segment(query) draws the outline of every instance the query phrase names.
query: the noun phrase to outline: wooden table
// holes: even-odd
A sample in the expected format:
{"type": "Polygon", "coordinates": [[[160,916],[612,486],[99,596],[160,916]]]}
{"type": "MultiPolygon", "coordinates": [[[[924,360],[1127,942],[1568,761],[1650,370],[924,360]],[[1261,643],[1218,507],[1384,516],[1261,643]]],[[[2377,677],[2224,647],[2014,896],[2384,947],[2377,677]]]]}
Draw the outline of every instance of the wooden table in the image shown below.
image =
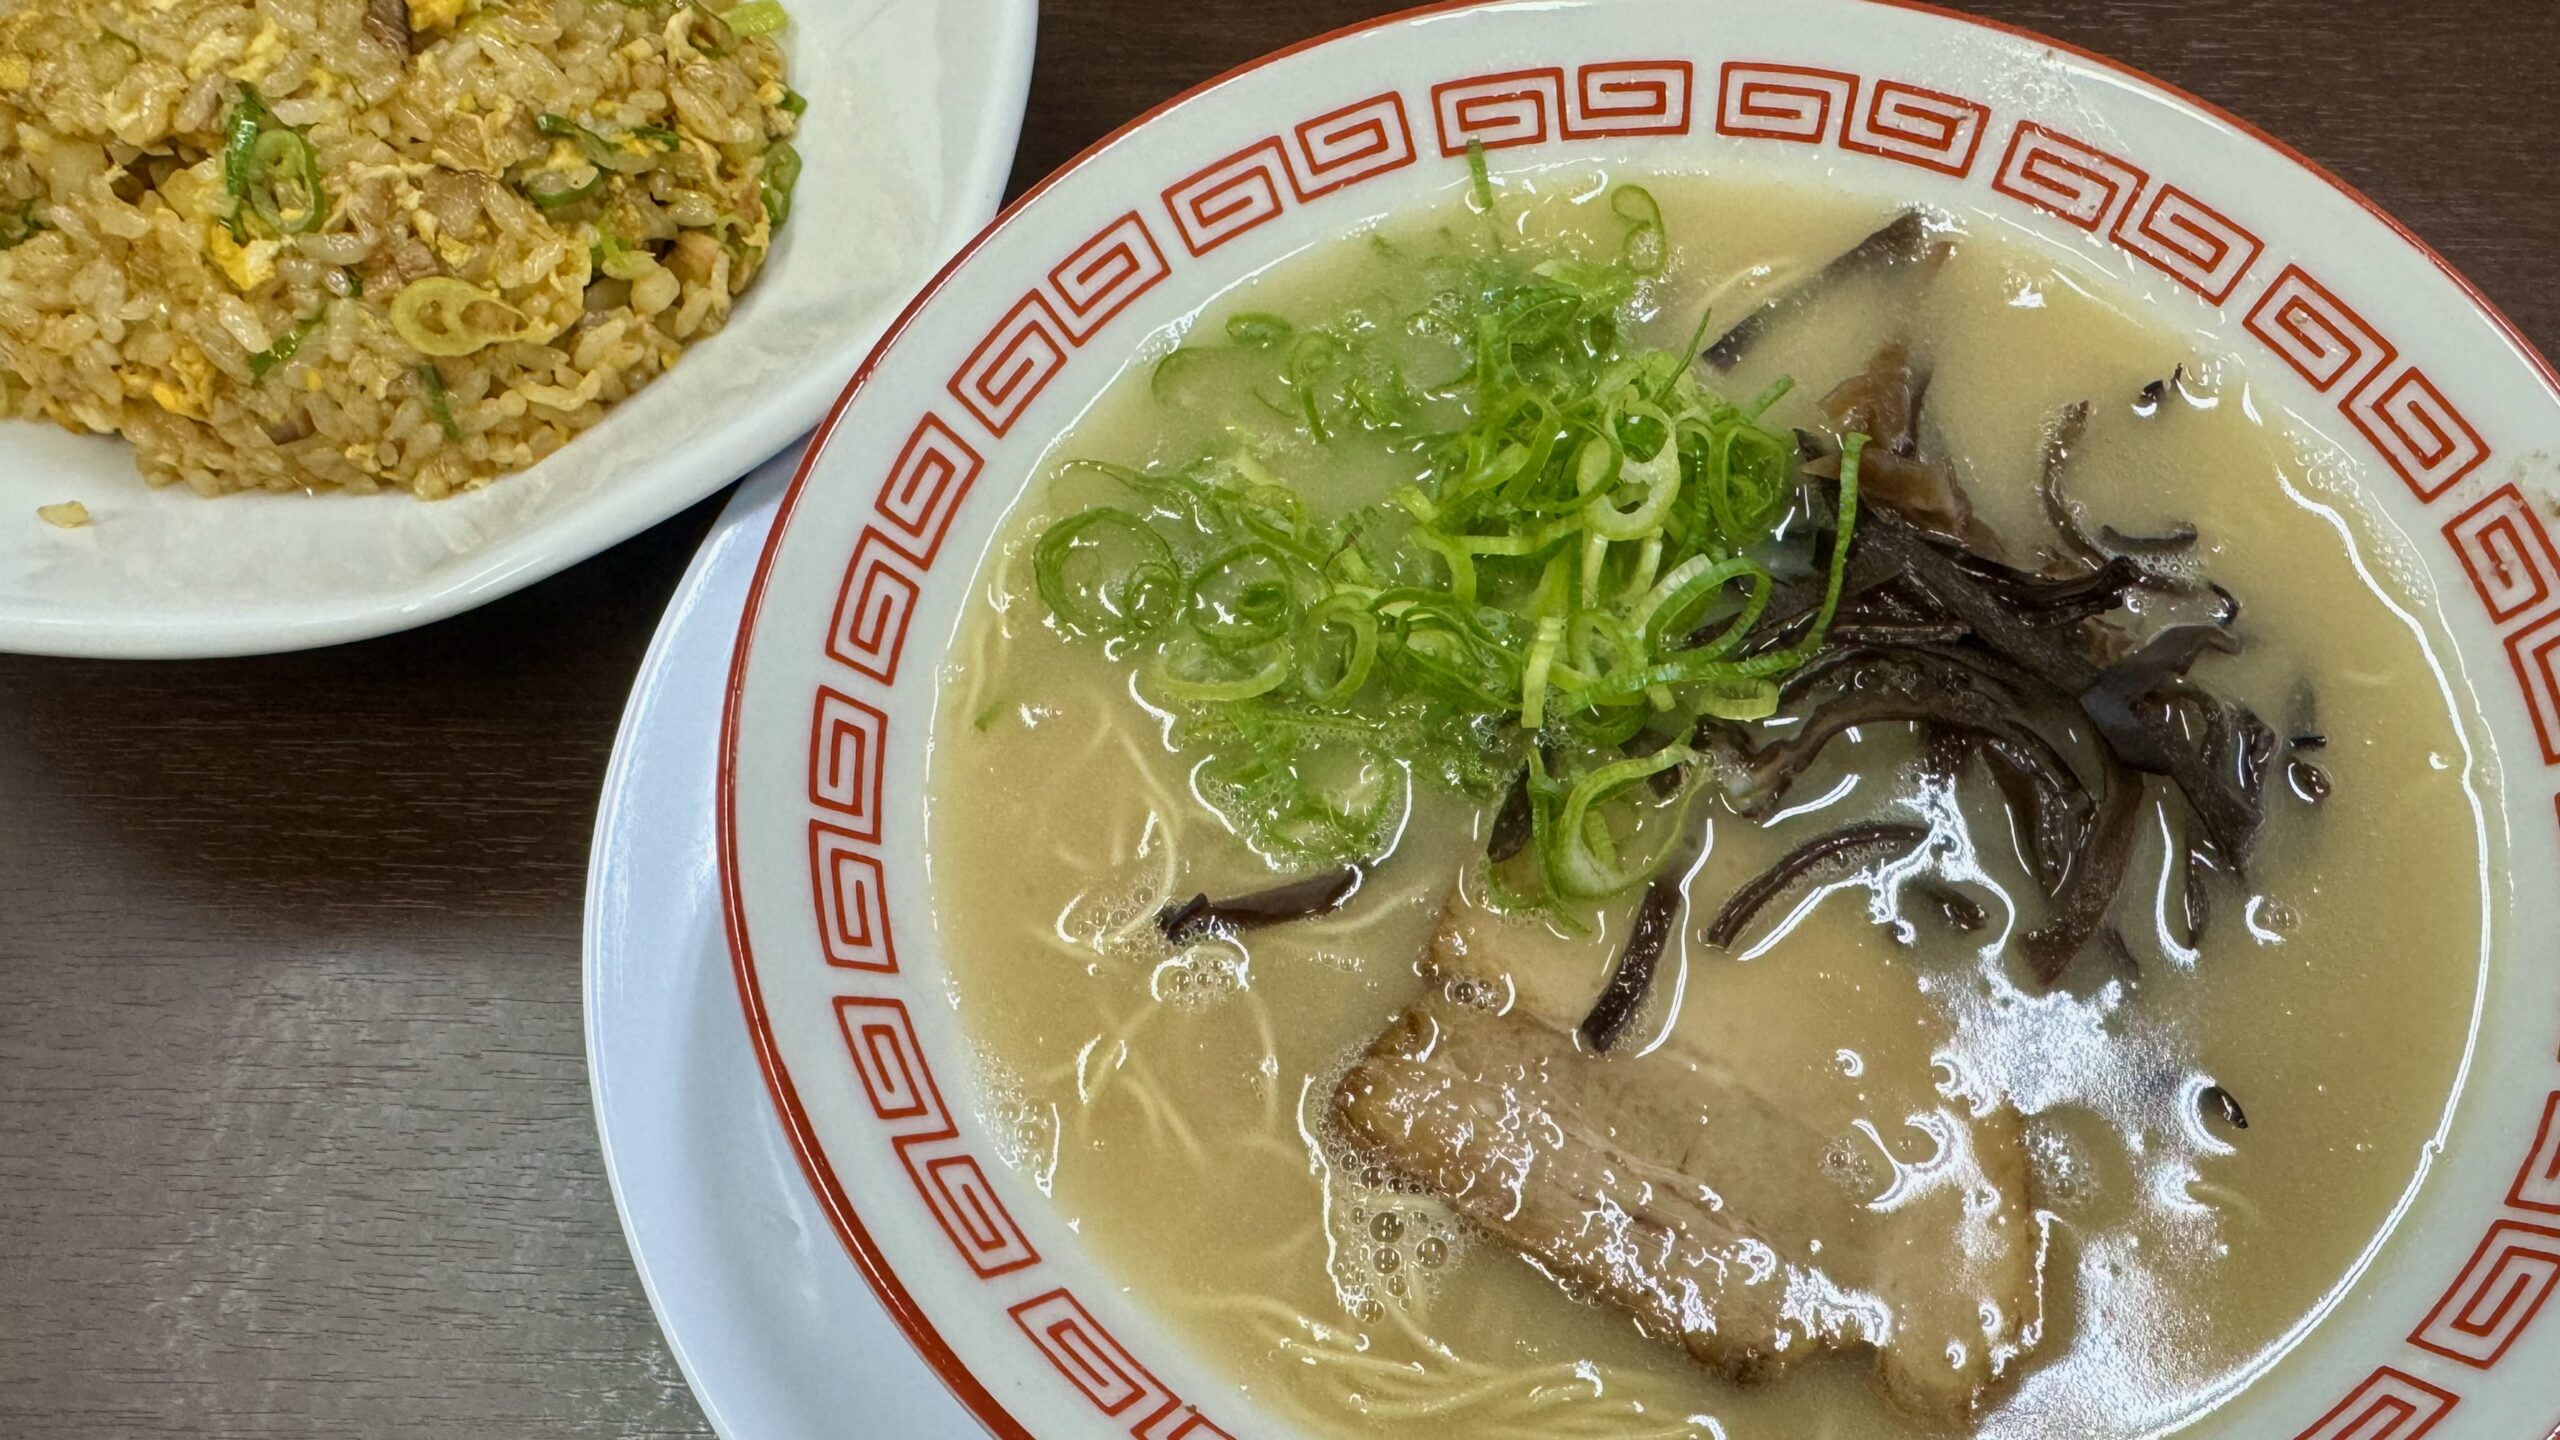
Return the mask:
{"type": "MultiPolygon", "coordinates": [[[[716,509],[710,502],[591,563],[478,613],[399,638],[311,655],[179,666],[0,660],[0,1434],[17,1439],[156,1436],[691,1436],[706,1433],[635,1283],[599,1164],[582,1061],[578,964],[581,888],[595,799],[625,691],[666,596],[716,509]]],[[[1977,0],[1973,9],[2123,58],[2259,121],[2365,189],[2447,253],[2548,351],[2560,354],[2559,9],[2542,0],[2410,5],[2394,0],[1977,0]]],[[[1017,189],[1146,106],[1235,62],[1374,11],[1360,0],[1049,0],[1017,189]]]]}

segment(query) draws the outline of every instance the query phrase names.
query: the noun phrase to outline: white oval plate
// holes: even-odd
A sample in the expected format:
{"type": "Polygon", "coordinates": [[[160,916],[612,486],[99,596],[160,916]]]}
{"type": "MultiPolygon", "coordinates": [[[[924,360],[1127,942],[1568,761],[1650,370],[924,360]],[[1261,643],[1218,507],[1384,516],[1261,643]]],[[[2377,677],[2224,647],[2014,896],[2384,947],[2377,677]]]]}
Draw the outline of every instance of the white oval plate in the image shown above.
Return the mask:
{"type": "Polygon", "coordinates": [[[401,494],[356,497],[252,494],[207,501],[184,489],[146,487],[124,442],[25,422],[0,424],[0,651],[115,657],[200,657],[295,650],[391,633],[473,608],[599,552],[714,492],[811,427],[913,288],[985,222],[1002,192],[1022,118],[1036,26],[1036,0],[816,0],[795,6],[784,38],[794,84],[811,98],[798,145],[807,160],[794,215],[767,269],[723,331],[552,458],[486,489],[432,504],[401,494]],[[95,523],[61,532],[36,518],[38,505],[82,501],[95,523]]]}
{"type": "Polygon", "coordinates": [[[785,1134],[774,1125],[752,1045],[738,1018],[714,875],[714,769],[726,666],[759,553],[801,450],[794,446],[747,478],[679,585],[645,660],[622,724],[597,823],[586,908],[584,994],[590,1077],[604,1157],[634,1261],[671,1350],[711,1425],[727,1440],[841,1440],[850,1433],[913,1440],[961,1440],[978,1428],[903,1339],[834,1235],[785,1134]]]}
{"type": "Polygon", "coordinates": [[[2440,604],[2459,684],[2477,704],[2469,738],[2498,770],[2493,934],[2470,1067],[2442,1158],[2368,1268],[2310,1335],[2198,1428],[2253,1440],[2517,1440],[2546,1434],[2560,1403],[2560,1229],[2559,890],[2560,554],[2548,537],[2560,380],[2460,278],[2362,198],[2241,122],[2094,56],[1900,0],[1507,0],[1385,19],[1263,61],[1159,110],[1035,192],[948,269],[866,364],[785,499],[741,632],[723,741],[722,873],[742,1001],[782,1119],[837,1231],[946,1384],[998,1435],[1046,1440],[1193,1440],[1302,1433],[1232,1385],[1129,1295],[1035,1188],[995,1159],[980,1126],[966,1034],[948,997],[920,820],[935,683],[980,560],[1048,444],[1155,338],[1244,276],[1377,217],[1447,200],[1464,187],[1470,139],[1501,173],[1576,162],[1715,170],[1939,207],[2109,271],[2161,321],[2245,356],[2257,400],[2361,463],[2372,513],[2440,604]]]}

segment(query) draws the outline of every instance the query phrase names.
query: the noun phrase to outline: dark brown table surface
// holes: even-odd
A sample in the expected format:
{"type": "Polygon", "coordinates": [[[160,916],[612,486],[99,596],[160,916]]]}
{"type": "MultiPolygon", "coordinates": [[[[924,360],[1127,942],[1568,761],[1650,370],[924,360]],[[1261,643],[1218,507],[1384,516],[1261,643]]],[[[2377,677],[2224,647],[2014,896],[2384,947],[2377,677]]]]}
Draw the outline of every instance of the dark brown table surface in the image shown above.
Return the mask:
{"type": "MultiPolygon", "coordinates": [[[[0,657],[0,1437],[699,1435],[707,1432],[655,1329],[620,1236],[592,1130],[579,1015],[580,897],[596,797],[624,696],[663,602],[717,509],[711,501],[584,566],[477,613],[401,637],[308,655],[200,664],[73,663],[0,657]]],[[[2545,0],[1977,0],[1970,8],[2121,58],[2255,120],[2362,187],[2447,254],[2551,353],[2560,341],[2560,8],[2545,0]]],[[[1017,190],[1139,110],[1234,63],[1381,8],[1358,0],[1048,0],[1017,190]]]]}

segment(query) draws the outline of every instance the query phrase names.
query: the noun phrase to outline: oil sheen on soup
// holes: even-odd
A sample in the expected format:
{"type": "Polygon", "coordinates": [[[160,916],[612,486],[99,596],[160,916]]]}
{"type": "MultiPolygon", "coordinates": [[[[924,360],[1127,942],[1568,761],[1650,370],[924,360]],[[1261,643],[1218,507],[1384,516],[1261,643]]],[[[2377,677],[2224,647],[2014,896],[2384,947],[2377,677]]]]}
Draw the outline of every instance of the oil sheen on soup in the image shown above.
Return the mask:
{"type": "MultiPolygon", "coordinates": [[[[2424,1171],[2465,1047],[2483,935],[2482,834],[2469,753],[2422,604],[2393,585],[2337,467],[2270,426],[2233,360],[2154,326],[2073,263],[1940,220],[1726,180],[1576,174],[1392,224],[1276,266],[1147,353],[1054,450],[982,576],[950,660],[930,774],[930,864],[953,1001],[977,1037],[984,1122],[1141,1303],[1249,1400],[1327,1437],[2143,1435],[2179,1429],[2280,1359],[2351,1281],[2424,1171]],[[1474,355],[1447,292],[1504,263],[1575,285],[1604,266],[1633,267],[1613,333],[1558,341],[1686,356],[1751,320],[1688,380],[1741,406],[1792,377],[1742,440],[1699,426],[1694,453],[1732,443],[1789,476],[1761,642],[1687,669],[1637,597],[1664,572],[1640,525],[1679,364],[1621,388],[1598,457],[1449,458],[1474,355]],[[1540,707],[1460,733],[1436,697],[1357,753],[1379,813],[1306,842],[1236,823],[1259,733],[1219,709],[1256,685],[1257,637],[1300,625],[1299,688],[1345,687],[1366,626],[1428,698],[1465,644],[1410,639],[1449,606],[1450,575],[1374,532],[1451,509],[1462,466],[1555,465],[1563,486],[1621,487],[1612,539],[1527,500],[1480,555],[1487,595],[1509,574],[1519,642],[1484,673],[1557,675],[1540,707]],[[1236,640],[1197,664],[1076,631],[1042,597],[1043,536],[1093,505],[1178,527],[1182,493],[1145,487],[1150,468],[1229,485],[1241,522],[1406,556],[1436,587],[1404,609],[1389,581],[1318,554],[1348,599],[1229,584],[1236,564],[1096,528],[1069,561],[1121,566],[1105,608],[1236,640]],[[2033,680],[2063,695],[2175,630],[2196,631],[2157,712],[2202,761],[2102,765],[2140,803],[2073,810],[2033,784],[2039,741],[1980,703],[2033,680]],[[1879,584],[1836,555],[1841,434],[1878,428],[1860,461],[1860,547],[1921,546],[1912,576],[1879,584]],[[1474,737],[1505,767],[1677,764],[1587,789],[1622,819],[1567,815],[1576,785],[1461,774],[1474,737]],[[2189,795],[2254,764],[2262,817],[2243,857],[2215,851],[2189,795]],[[1280,897],[1301,919],[1180,907],[1336,873],[1320,845],[1359,849],[1354,891],[1280,897]],[[2101,854],[2113,824],[2120,870],[2057,965],[2035,956],[2101,854]],[[1849,573],[1817,659],[1770,617],[1820,595],[1832,560],[1849,573]],[[1617,698],[1638,734],[1572,741],[1578,684],[1617,698]],[[2220,703],[2264,721],[2254,742],[2194,740],[2220,703]],[[1956,484],[1969,518],[1911,499],[1921,465],[1956,484]],[[1671,668],[1639,705],[1614,646],[1671,668]],[[1837,734],[1765,783],[1825,704],[1837,734]],[[1960,660],[1964,676],[1913,709],[1892,698],[1960,660]],[[1954,589],[2014,599],[2008,619],[1973,615],[1954,589]],[[1732,676],[1745,654],[1773,655],[1771,682],[1732,676]],[[1883,402],[1834,388],[1882,369],[1883,402]],[[1643,945],[1659,949],[1649,976],[1617,974],[1643,945]]],[[[2085,777],[2103,702],[2078,694],[2052,742],[2085,777]]],[[[1752,600],[1742,578],[1691,605],[1706,636],[1752,600]]],[[[1323,726],[1298,715],[1281,754],[1324,764],[1323,726]]],[[[1534,288],[1499,323],[1544,324],[1534,288]]]]}

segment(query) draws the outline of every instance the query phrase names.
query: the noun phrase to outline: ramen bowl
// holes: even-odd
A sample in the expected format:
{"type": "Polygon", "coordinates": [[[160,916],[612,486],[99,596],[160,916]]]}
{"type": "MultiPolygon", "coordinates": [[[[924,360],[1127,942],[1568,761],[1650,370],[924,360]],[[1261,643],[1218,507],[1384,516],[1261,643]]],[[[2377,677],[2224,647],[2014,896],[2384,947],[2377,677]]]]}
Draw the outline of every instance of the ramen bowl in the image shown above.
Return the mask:
{"type": "MultiPolygon", "coordinates": [[[[2194,1434],[2371,1440],[2542,1435],[2560,1408],[2545,1301],[2560,1282],[2560,978],[2539,940],[2560,924],[2552,795],[2560,753],[2560,555],[2547,534],[2560,380],[2488,303],[2404,228],[2316,166],[2238,120],[2100,58],[1955,15],[1878,0],[1562,2],[1456,6],[1388,18],[1277,54],[1142,116],[1024,198],[924,290],[846,390],[796,479],[763,559],[737,645],[720,769],[721,876],[742,1005],[780,1117],[839,1236],[917,1348],[993,1433],[1051,1440],[1322,1434],[1232,1379],[1164,1311],[1140,1304],[1000,1127],[936,913],[950,880],[927,847],[927,771],[945,662],[1013,505],[1046,472],[1051,445],[1127,373],[1170,350],[1210,299],[1308,249],[1462,200],[1478,158],[1495,182],[1571,172],[1700,172],[1933,211],[2101,275],[2148,320],[2246,365],[2252,402],[2294,435],[2342,453],[2396,590],[2431,607],[2475,785],[2487,935],[2477,960],[2450,968],[2468,1038],[2435,1141],[2379,1238],[2296,1333],[2198,1406],[2194,1434]]],[[[1168,1172],[1154,1200],[1169,1212],[1219,1203],[1191,1178],[1168,1172]]]]}

